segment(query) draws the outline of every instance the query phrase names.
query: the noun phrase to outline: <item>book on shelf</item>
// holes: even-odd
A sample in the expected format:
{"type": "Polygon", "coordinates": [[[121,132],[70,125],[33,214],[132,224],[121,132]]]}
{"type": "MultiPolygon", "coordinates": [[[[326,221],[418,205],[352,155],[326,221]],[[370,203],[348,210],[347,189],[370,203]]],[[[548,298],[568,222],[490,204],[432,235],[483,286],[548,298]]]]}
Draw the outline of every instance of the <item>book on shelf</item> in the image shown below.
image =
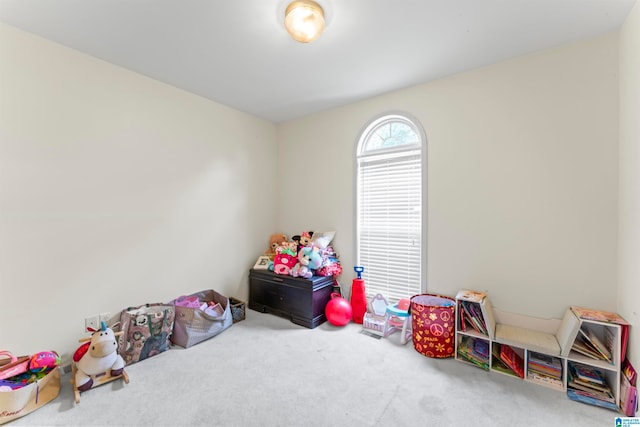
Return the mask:
{"type": "Polygon", "coordinates": [[[501,343],[500,348],[500,359],[517,375],[521,378],[524,378],[524,362],[523,358],[516,353],[510,346],[501,343]]]}
{"type": "Polygon", "coordinates": [[[476,341],[484,341],[482,340],[467,336],[464,336],[458,346],[458,356],[463,359],[472,363],[484,369],[489,369],[489,358],[480,353],[476,352],[476,341]]]}
{"type": "Polygon", "coordinates": [[[459,304],[460,304],[460,308],[462,319],[462,323],[467,325],[469,326],[476,331],[476,332],[481,333],[481,332],[477,324],[473,321],[473,317],[470,312],[464,301],[460,301],[459,304]]]}
{"type": "Polygon", "coordinates": [[[530,380],[551,385],[561,388],[563,386],[562,379],[535,372],[529,371],[527,377],[530,380]]]}
{"type": "Polygon", "coordinates": [[[493,312],[487,293],[479,291],[469,290],[460,290],[456,296],[456,300],[458,300],[463,308],[467,308],[470,312],[468,316],[469,323],[473,328],[474,324],[482,334],[487,335],[493,340],[495,337],[495,321],[493,317],[493,312]]]}
{"type": "MultiPolygon", "coordinates": [[[[604,344],[606,349],[611,353],[613,353],[613,349],[615,348],[616,344],[616,337],[615,330],[612,328],[604,328],[604,344]]],[[[613,358],[609,361],[613,364],[614,364],[613,358]]]]}
{"type": "Polygon", "coordinates": [[[616,411],[618,411],[617,405],[613,402],[604,401],[584,393],[578,390],[567,388],[567,396],[572,400],[593,405],[598,406],[616,411]]]}
{"type": "Polygon", "coordinates": [[[637,406],[637,388],[634,386],[632,386],[626,377],[622,376],[620,386],[620,408],[626,416],[631,417],[635,417],[636,410],[637,406]]]}
{"type": "Polygon", "coordinates": [[[579,378],[573,377],[568,381],[568,386],[581,390],[595,393],[600,395],[600,393],[608,398],[613,398],[613,395],[611,393],[611,389],[605,384],[597,384],[587,381],[580,380],[579,378]]]}
{"type": "Polygon", "coordinates": [[[607,402],[615,403],[615,399],[610,389],[606,388],[605,390],[598,390],[585,385],[581,383],[576,383],[573,381],[568,381],[568,389],[574,390],[583,395],[591,396],[591,397],[607,402]]]}
{"type": "Polygon", "coordinates": [[[613,363],[611,352],[605,346],[595,334],[592,330],[587,327],[583,325],[579,330],[583,343],[595,351],[595,353],[600,355],[600,359],[608,361],[609,363],[613,363]]]}
{"type": "Polygon", "coordinates": [[[562,363],[559,358],[535,352],[529,352],[528,365],[528,372],[531,373],[542,375],[556,379],[561,380],[562,376],[562,363]]]}
{"type": "Polygon", "coordinates": [[[636,379],[637,375],[635,370],[628,360],[626,360],[622,367],[620,387],[620,408],[625,415],[629,417],[633,417],[635,416],[638,403],[637,398],[637,394],[636,379]]]}
{"type": "Polygon", "coordinates": [[[477,322],[483,334],[488,335],[486,325],[481,307],[479,303],[467,303],[469,304],[469,308],[474,318],[477,322]]]}
{"type": "Polygon", "coordinates": [[[607,323],[624,324],[628,324],[628,322],[622,318],[622,317],[615,313],[599,310],[592,309],[576,306],[571,306],[571,310],[579,317],[582,319],[602,322],[607,323]]]}
{"type": "Polygon", "coordinates": [[[636,371],[628,360],[624,360],[626,361],[623,363],[621,371],[623,375],[627,378],[631,385],[636,386],[637,373],[636,371]]]}
{"type": "Polygon", "coordinates": [[[616,401],[615,397],[607,383],[605,382],[603,373],[599,370],[592,367],[579,364],[570,364],[567,387],[568,395],[572,394],[578,396],[590,399],[592,404],[598,404],[598,402],[602,402],[608,405],[616,405],[616,401]]]}
{"type": "Polygon", "coordinates": [[[619,315],[615,313],[576,306],[571,306],[570,309],[572,311],[581,319],[606,323],[610,323],[620,325],[621,331],[621,338],[620,363],[626,359],[626,351],[628,342],[629,330],[629,323],[619,315]]]}
{"type": "Polygon", "coordinates": [[[489,360],[488,350],[489,346],[488,342],[481,339],[471,338],[469,340],[468,347],[470,351],[469,354],[474,358],[479,361],[483,364],[488,364],[489,360]]]}
{"type": "Polygon", "coordinates": [[[498,346],[494,345],[492,352],[493,356],[492,361],[492,369],[503,373],[511,375],[516,375],[511,368],[503,362],[500,358],[499,350],[498,346]]]}
{"type": "Polygon", "coordinates": [[[557,370],[561,370],[562,364],[561,360],[557,357],[531,351],[529,353],[529,360],[530,364],[538,365],[543,366],[557,370]]]}
{"type": "Polygon", "coordinates": [[[593,348],[587,343],[581,339],[576,339],[572,347],[572,350],[584,355],[593,359],[600,360],[605,360],[602,355],[593,348]]]}
{"type": "Polygon", "coordinates": [[[480,303],[486,298],[487,294],[483,292],[472,290],[460,290],[456,296],[456,299],[466,301],[480,303]]]}
{"type": "Polygon", "coordinates": [[[594,367],[575,363],[570,365],[569,372],[571,376],[580,380],[598,385],[605,385],[605,380],[603,372],[601,370],[594,367]]]}
{"type": "Polygon", "coordinates": [[[489,342],[481,339],[476,339],[474,342],[474,353],[478,355],[482,358],[488,360],[489,356],[489,342]]]}
{"type": "Polygon", "coordinates": [[[562,372],[561,370],[555,371],[551,371],[542,369],[529,365],[528,373],[541,375],[555,379],[561,380],[562,376],[562,372]]]}
{"type": "Polygon", "coordinates": [[[478,325],[473,322],[473,317],[467,306],[464,301],[460,301],[460,310],[462,313],[462,322],[467,324],[477,332],[480,333],[480,328],[478,328],[478,325]]]}
{"type": "Polygon", "coordinates": [[[484,335],[487,335],[487,332],[482,321],[481,322],[482,315],[478,316],[479,307],[475,308],[473,307],[478,303],[474,303],[465,301],[460,301],[460,304],[462,307],[465,318],[468,322],[467,323],[477,332],[484,335]]]}
{"type": "Polygon", "coordinates": [[[605,403],[609,405],[614,406],[617,408],[614,397],[601,397],[591,392],[581,390],[569,387],[567,390],[572,392],[577,395],[579,395],[590,398],[597,401],[605,403]]]}

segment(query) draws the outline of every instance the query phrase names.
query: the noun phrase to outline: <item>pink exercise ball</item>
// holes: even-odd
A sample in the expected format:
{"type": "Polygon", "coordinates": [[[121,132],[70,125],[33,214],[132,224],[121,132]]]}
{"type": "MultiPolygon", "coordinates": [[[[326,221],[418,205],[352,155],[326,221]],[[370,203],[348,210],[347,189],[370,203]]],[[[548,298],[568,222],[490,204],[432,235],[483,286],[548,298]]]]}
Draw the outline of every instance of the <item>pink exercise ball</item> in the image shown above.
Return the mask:
{"type": "Polygon", "coordinates": [[[349,302],[338,293],[335,292],[331,294],[331,300],[327,304],[325,308],[325,314],[328,321],[335,326],[343,326],[350,322],[352,318],[352,308],[349,302]]]}

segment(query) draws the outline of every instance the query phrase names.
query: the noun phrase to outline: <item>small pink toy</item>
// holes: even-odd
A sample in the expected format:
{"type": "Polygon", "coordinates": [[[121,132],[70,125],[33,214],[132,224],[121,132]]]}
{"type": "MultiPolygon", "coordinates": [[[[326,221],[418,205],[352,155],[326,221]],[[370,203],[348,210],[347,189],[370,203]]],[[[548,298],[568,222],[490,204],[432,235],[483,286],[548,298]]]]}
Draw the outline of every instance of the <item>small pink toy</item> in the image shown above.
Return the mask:
{"type": "Polygon", "coordinates": [[[175,301],[175,305],[178,306],[188,307],[193,308],[200,308],[202,304],[199,300],[197,296],[182,296],[178,297],[175,301]]]}

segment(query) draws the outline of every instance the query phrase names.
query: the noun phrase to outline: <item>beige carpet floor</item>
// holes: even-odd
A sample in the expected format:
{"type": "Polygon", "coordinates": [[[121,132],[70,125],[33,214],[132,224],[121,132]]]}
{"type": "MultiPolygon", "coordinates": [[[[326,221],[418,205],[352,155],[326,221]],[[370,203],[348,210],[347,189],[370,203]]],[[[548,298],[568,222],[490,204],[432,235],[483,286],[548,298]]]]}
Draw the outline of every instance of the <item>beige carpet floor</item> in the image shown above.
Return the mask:
{"type": "Polygon", "coordinates": [[[351,324],[341,328],[325,323],[312,330],[295,325],[285,319],[247,309],[247,317],[216,337],[188,349],[176,347],[164,353],[127,367],[130,383],[115,381],[82,393],[80,404],[75,404],[68,373],[62,377],[62,390],[55,400],[34,412],[9,424],[37,426],[403,426],[455,426],[600,427],[615,426],[616,412],[571,401],[563,393],[494,372],[487,372],[453,359],[430,359],[416,352],[411,343],[401,346],[398,333],[386,339],[377,339],[361,333],[361,325],[351,324]]]}

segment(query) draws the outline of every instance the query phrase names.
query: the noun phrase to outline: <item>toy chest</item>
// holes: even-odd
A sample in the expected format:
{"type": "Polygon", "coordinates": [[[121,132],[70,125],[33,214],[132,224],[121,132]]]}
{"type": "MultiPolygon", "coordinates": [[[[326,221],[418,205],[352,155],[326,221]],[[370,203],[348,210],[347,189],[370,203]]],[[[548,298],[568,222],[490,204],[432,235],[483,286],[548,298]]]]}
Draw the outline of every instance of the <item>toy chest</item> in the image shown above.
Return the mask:
{"type": "Polygon", "coordinates": [[[413,336],[412,337],[415,350],[428,357],[435,358],[446,358],[454,356],[455,336],[455,310],[456,304],[454,299],[446,296],[431,294],[414,295],[411,299],[411,308],[413,336]]]}
{"type": "Polygon", "coordinates": [[[290,319],[294,323],[312,329],[326,321],[325,307],[330,300],[333,290],[334,278],[330,276],[314,276],[310,279],[276,274],[268,270],[251,269],[249,276],[249,309],[265,313],[269,313],[290,319]]]}

